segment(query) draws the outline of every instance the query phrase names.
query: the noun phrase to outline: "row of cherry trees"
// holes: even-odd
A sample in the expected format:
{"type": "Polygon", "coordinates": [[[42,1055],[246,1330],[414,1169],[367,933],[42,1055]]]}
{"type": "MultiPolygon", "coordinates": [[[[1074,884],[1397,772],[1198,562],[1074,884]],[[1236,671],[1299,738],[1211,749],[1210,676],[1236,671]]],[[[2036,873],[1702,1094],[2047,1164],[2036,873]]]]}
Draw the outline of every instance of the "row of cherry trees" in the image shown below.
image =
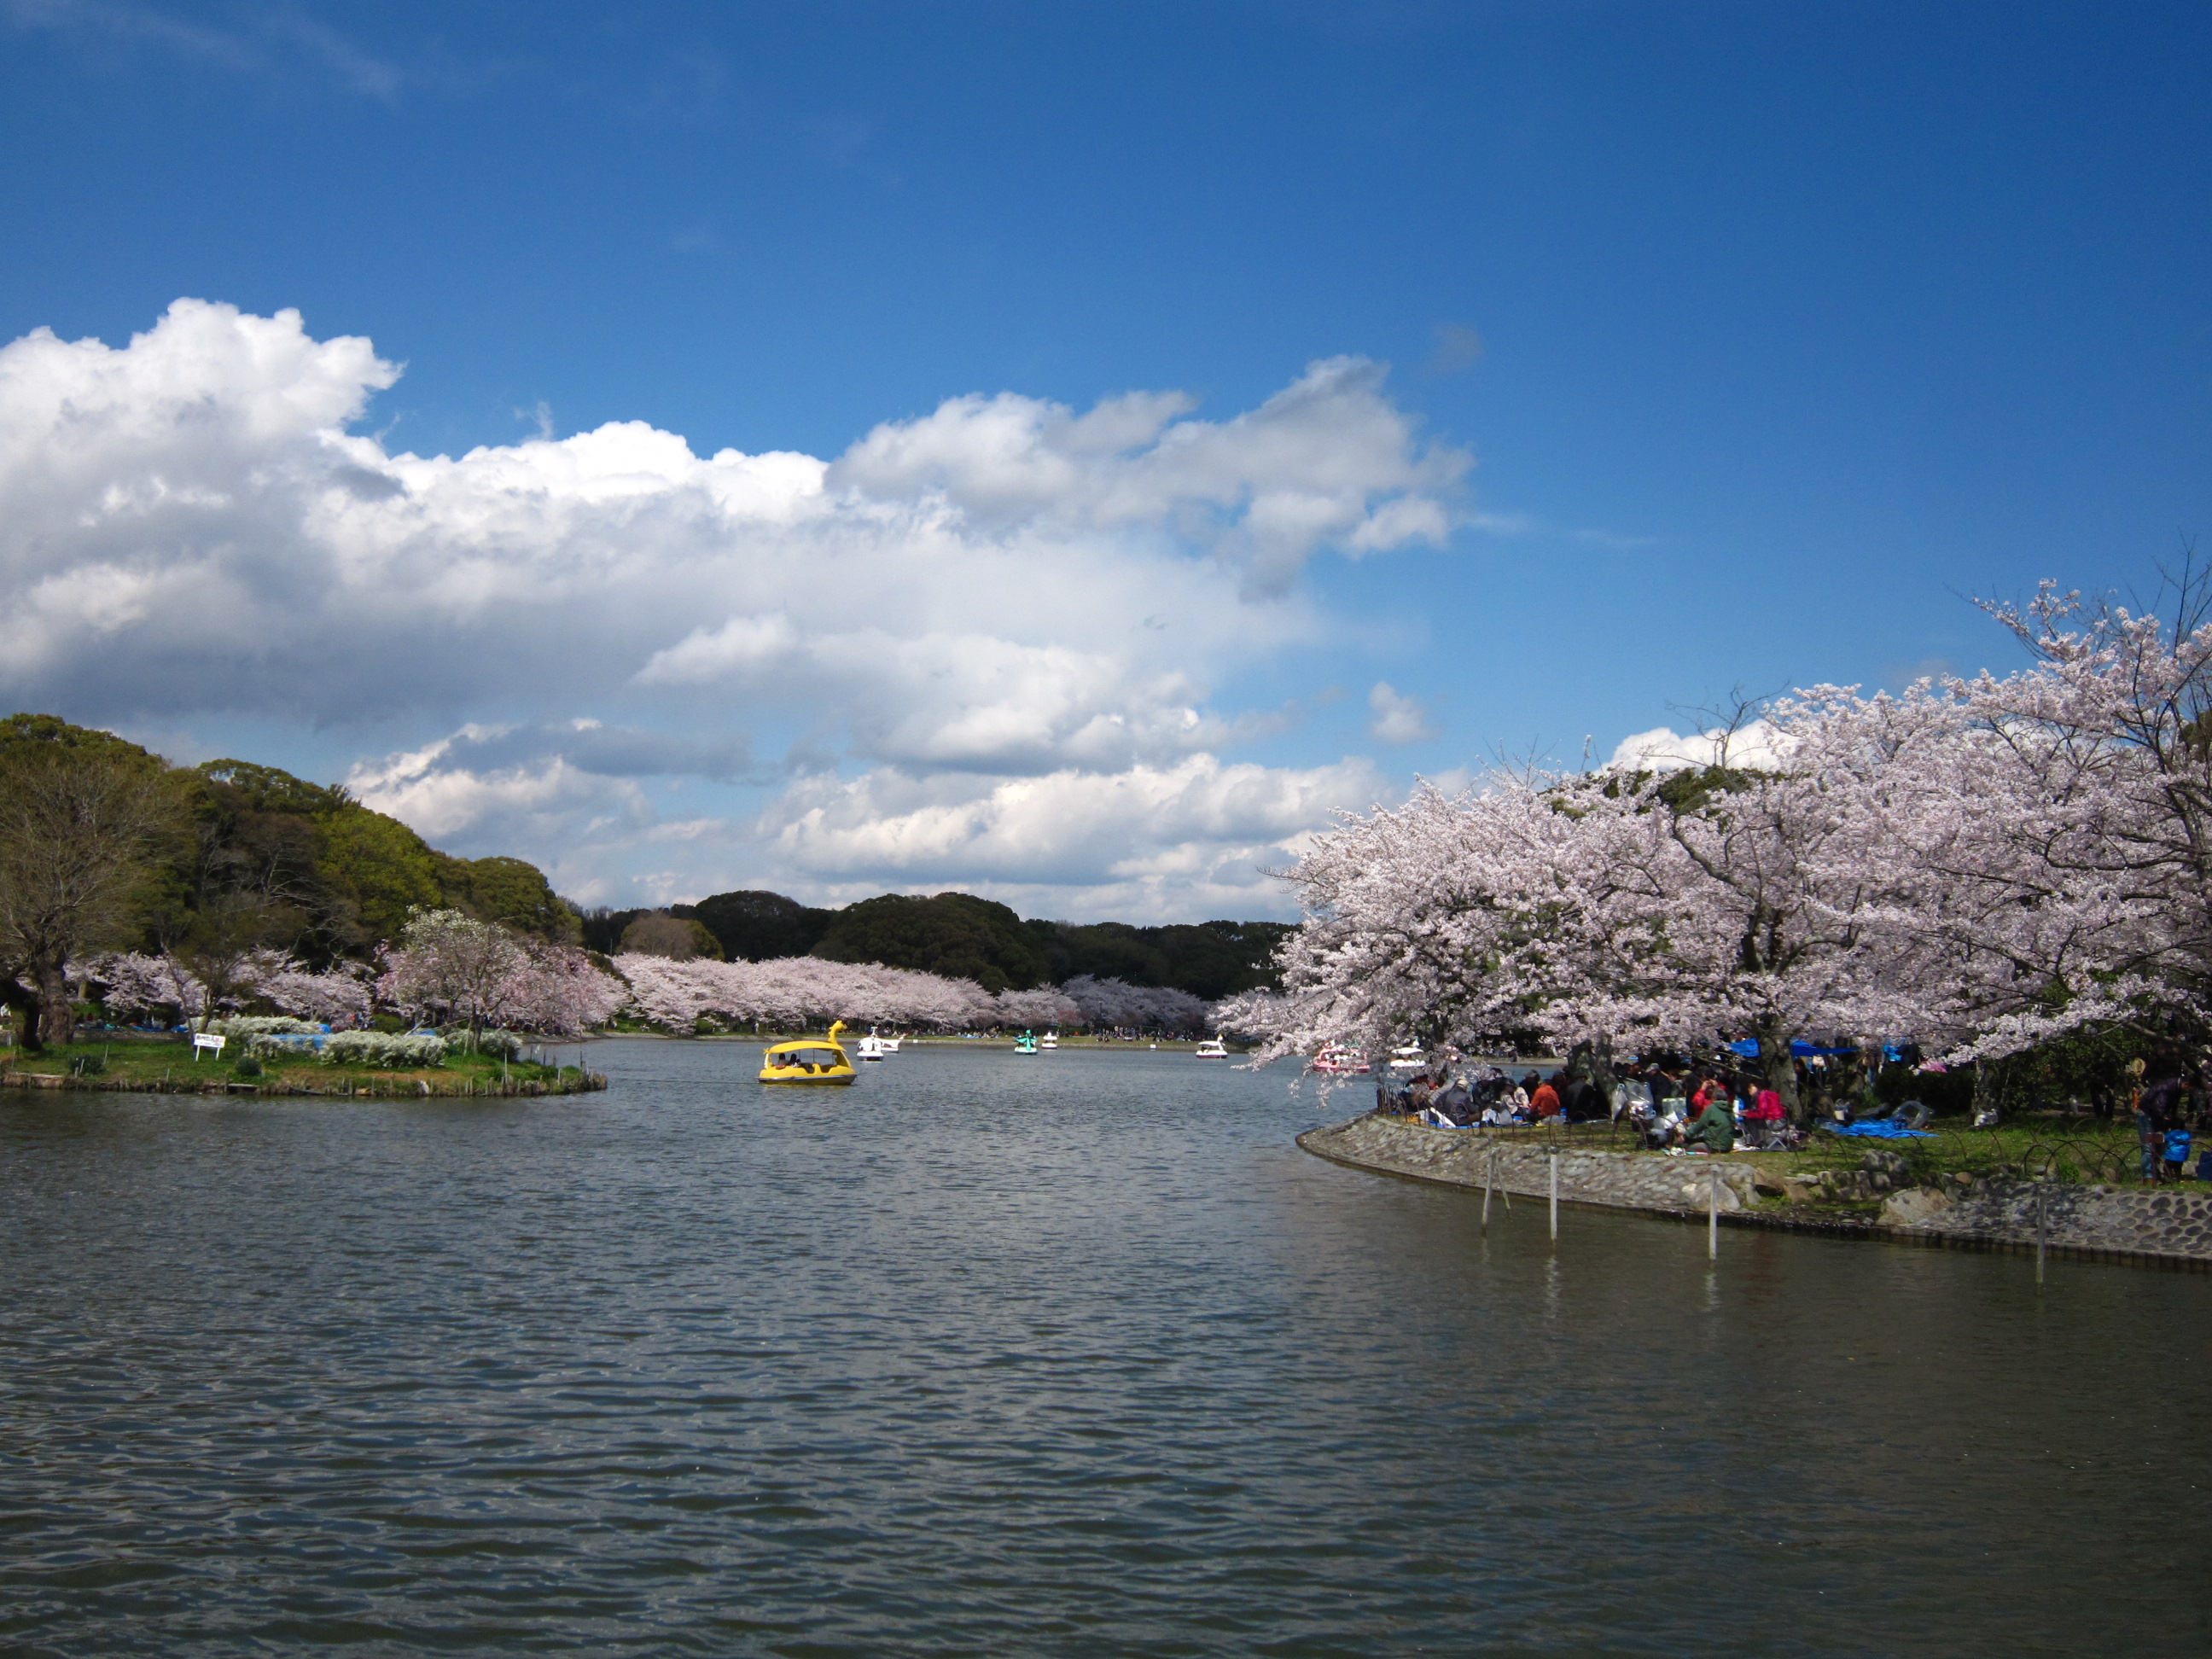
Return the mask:
{"type": "Polygon", "coordinates": [[[575,1036],[625,1011],[653,1024],[689,1031],[702,1018],[790,1029],[842,1018],[850,1023],[947,1029],[1099,1025],[1185,1031],[1203,1026],[1207,1005],[1182,992],[1083,977],[1061,988],[988,994],[974,981],[867,963],[844,963],[809,957],[732,963],[629,953],[613,959],[619,978],[605,974],[583,951],[523,937],[451,909],[414,912],[398,945],[383,947],[375,966],[313,974],[284,952],[261,951],[230,965],[224,986],[211,988],[175,958],[126,952],[93,960],[85,973],[111,1012],[122,1017],[200,1018],[251,1003],[307,1019],[364,1024],[377,1008],[427,1022],[575,1036]]]}
{"type": "Polygon", "coordinates": [[[398,945],[382,947],[374,967],[351,964],[315,974],[281,951],[258,951],[229,967],[223,987],[212,988],[173,957],[125,953],[93,959],[84,972],[111,1014],[126,1018],[183,1018],[193,1021],[252,1002],[307,1020],[362,1025],[379,1007],[417,1021],[575,1036],[611,1018],[628,994],[622,982],[600,970],[581,950],[526,937],[447,908],[413,912],[398,945]]]}
{"type": "Polygon", "coordinates": [[[181,1017],[198,1021],[224,1008],[257,1000],[298,1018],[335,1023],[364,1023],[371,1014],[372,992],[366,969],[348,964],[321,974],[307,969],[288,952],[263,949],[246,955],[232,970],[228,994],[211,988],[183,963],[170,956],[127,952],[90,958],[79,969],[82,980],[96,989],[110,1014],[128,1018],[181,1017]]]}
{"type": "Polygon", "coordinates": [[[988,993],[973,981],[867,963],[845,963],[810,957],[728,962],[625,954],[613,960],[629,986],[629,1008],[641,1018],[671,1029],[690,1030],[702,1018],[788,1029],[842,1018],[851,1024],[949,1029],[1127,1025],[1152,1030],[1190,1030],[1203,1027],[1208,1006],[1185,993],[1083,977],[1060,988],[988,993]]]}
{"type": "Polygon", "coordinates": [[[2124,1026],[2201,1046],[2212,1033],[2212,625],[2200,605],[2170,624],[2114,608],[2089,612],[2047,588],[2026,611],[1992,611],[2031,651],[2033,666],[2008,676],[1922,682],[1899,696],[1816,687],[1713,736],[1709,767],[1502,778],[1480,792],[1450,795],[1424,787],[1404,807],[1346,816],[1289,873],[1306,919],[1283,950],[1285,992],[1242,997],[1219,1011],[1223,1024],[1261,1036],[1264,1057],[1311,1052],[1326,1042],[1482,1042],[1521,1034],[1643,1049],[1759,1036],[1774,1082],[1790,1099],[1789,1041],[1811,1032],[1911,1037],[1954,1060],[2012,1054],[2078,1029],[2124,1026]]]}

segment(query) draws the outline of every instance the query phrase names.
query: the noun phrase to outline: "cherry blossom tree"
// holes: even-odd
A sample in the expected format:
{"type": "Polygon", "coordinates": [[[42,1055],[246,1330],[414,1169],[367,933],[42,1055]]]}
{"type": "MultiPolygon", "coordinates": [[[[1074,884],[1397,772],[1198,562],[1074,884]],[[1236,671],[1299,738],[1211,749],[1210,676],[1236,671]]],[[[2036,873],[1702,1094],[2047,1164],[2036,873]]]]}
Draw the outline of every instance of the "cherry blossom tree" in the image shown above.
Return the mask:
{"type": "Polygon", "coordinates": [[[787,1029],[841,1018],[853,1024],[958,1029],[993,1020],[996,1004],[973,981],[870,963],[843,963],[806,956],[728,963],[700,957],[686,961],[626,953],[615,962],[629,988],[628,1004],[642,1019],[672,1029],[689,1030],[703,1016],[787,1029]]]}
{"type": "Polygon", "coordinates": [[[2185,574],[2171,592],[2179,619],[2169,624],[2113,606],[2090,611],[2047,585],[2027,608],[1990,607],[2037,659],[2031,669],[1916,687],[1899,712],[1938,738],[1900,748],[1889,766],[1892,810],[1862,832],[1887,859],[1915,872],[1915,888],[1883,919],[1893,945],[1923,961],[1923,1018],[1954,1042],[1952,1059],[2007,1054],[2079,1030],[2120,1026],[2202,1044],[2212,1035],[2212,751],[2206,742],[2212,704],[2212,633],[2202,574],[2185,574]]]}
{"type": "Polygon", "coordinates": [[[1119,979],[1078,975],[1061,986],[1057,994],[1079,1014],[1079,1020],[1062,1019],[1060,1023],[1083,1023],[1097,1028],[1122,1028],[1158,1032],[1197,1032],[1209,1028],[1212,1012],[1209,1004],[1191,994],[1171,988],[1132,986],[1119,979]]]}
{"type": "Polygon", "coordinates": [[[1676,1047],[1755,1035],[1771,1083],[1794,1104],[1790,1040],[1809,1030],[1893,1030],[1918,1010],[1911,987],[1883,972],[1914,958],[1879,950],[1871,921],[1905,887],[1861,834],[1869,818],[1853,803],[1883,776],[1885,707],[1826,687],[1763,712],[1756,765],[1735,764],[1724,730],[1710,765],[1658,771],[1499,776],[1483,790],[1449,797],[1424,786],[1405,806],[1347,817],[1289,872],[1307,919],[1284,947],[1281,1000],[1243,999],[1224,1008],[1223,1018],[1264,1034],[1261,1060],[1343,1041],[1376,1048],[1402,1040],[1475,1043],[1537,1034],[1561,1043],[1676,1047]]]}
{"type": "Polygon", "coordinates": [[[110,1015],[196,1018],[210,1011],[205,987],[189,969],[169,956],[124,952],[89,959],[85,965],[88,981],[96,988],[110,1015]]]}

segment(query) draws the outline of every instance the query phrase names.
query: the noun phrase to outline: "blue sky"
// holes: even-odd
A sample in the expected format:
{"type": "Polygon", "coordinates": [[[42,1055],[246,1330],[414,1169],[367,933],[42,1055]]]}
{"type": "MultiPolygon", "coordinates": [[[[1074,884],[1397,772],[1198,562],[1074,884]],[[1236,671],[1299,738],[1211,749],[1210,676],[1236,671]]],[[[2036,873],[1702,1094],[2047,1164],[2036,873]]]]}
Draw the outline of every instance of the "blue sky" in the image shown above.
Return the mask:
{"type": "Polygon", "coordinates": [[[1057,915],[1280,915],[1265,878],[1328,813],[1538,746],[1571,763],[1729,693],[2010,663],[1965,595],[2136,585],[2210,527],[2212,18],[2202,7],[1711,3],[267,7],[0,1],[0,340],[105,341],[108,356],[14,349],[0,366],[3,573],[19,603],[0,665],[15,701],[126,730],[184,759],[237,751],[354,785],[457,852],[520,851],[580,896],[615,902],[765,884],[823,900],[960,884],[1057,915]],[[674,434],[695,458],[784,452],[837,464],[778,506],[651,447],[674,434]],[[1327,525],[1286,543],[1267,526],[1318,456],[1347,455],[1327,525]],[[1132,392],[1183,394],[1101,437],[1056,438],[1055,415],[1132,392]],[[632,422],[581,467],[562,441],[632,422]],[[181,296],[222,311],[155,326],[181,296]]]}

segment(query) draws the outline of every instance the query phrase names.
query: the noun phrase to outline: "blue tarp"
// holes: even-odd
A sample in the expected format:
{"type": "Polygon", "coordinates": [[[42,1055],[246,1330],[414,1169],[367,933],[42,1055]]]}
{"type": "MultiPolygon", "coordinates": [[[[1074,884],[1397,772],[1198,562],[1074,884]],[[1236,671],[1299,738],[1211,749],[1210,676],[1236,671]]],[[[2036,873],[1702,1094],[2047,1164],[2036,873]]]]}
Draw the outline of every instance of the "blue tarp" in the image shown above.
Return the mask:
{"type": "Polygon", "coordinates": [[[1844,1136],[1886,1139],[1922,1138],[1937,1138],[1932,1132],[1908,1129],[1887,1119],[1847,1124],[1829,1123],[1820,1126],[1829,1133],[1844,1136]]]}
{"type": "MultiPolygon", "coordinates": [[[[1791,1049],[1794,1055],[1800,1057],[1850,1054],[1859,1052],[1854,1048],[1821,1048],[1802,1039],[1792,1041],[1791,1049]]],[[[1758,1058],[1761,1050],[1757,1039],[1747,1039],[1724,1045],[1727,1050],[1746,1058],[1758,1058]]]]}

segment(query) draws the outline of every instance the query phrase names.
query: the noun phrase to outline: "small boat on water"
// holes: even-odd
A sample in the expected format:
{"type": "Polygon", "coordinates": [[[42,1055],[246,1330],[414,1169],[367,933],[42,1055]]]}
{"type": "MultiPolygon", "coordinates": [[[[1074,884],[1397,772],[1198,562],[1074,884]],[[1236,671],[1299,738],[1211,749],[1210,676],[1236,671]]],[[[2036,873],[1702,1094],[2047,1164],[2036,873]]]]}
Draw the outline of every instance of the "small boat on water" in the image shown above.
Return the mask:
{"type": "Polygon", "coordinates": [[[1410,1044],[1392,1048],[1388,1064],[1390,1072],[1411,1074],[1427,1069],[1428,1056],[1419,1045],[1410,1044]]]}
{"type": "Polygon", "coordinates": [[[1201,1059],[1224,1059],[1230,1056],[1223,1039],[1217,1036],[1200,1042],[1194,1051],[1194,1057],[1201,1059]]]}
{"type": "Polygon", "coordinates": [[[879,1061],[884,1058],[884,1051],[882,1039],[872,1031],[858,1041],[855,1051],[859,1059],[863,1061],[879,1061]]]}
{"type": "Polygon", "coordinates": [[[1345,1075],[1367,1074],[1370,1068],[1366,1057],[1358,1048],[1340,1044],[1329,1044],[1323,1047],[1310,1063],[1310,1070],[1319,1073],[1345,1075]]]}
{"type": "Polygon", "coordinates": [[[1013,1052],[1018,1055],[1034,1055],[1039,1052],[1036,1038],[1030,1032],[1025,1030],[1014,1041],[1013,1052]]]}
{"type": "Polygon", "coordinates": [[[896,1054],[899,1050],[903,1038],[895,1036],[881,1037],[878,1038],[879,1051],[884,1055],[896,1054]]]}
{"type": "Polygon", "coordinates": [[[763,1084],[815,1085],[851,1085],[858,1074],[838,1038],[845,1025],[840,1021],[833,1024],[825,1039],[803,1039],[772,1045],[766,1050],[758,1080],[763,1084]]]}
{"type": "Polygon", "coordinates": [[[1048,1031],[1039,1036],[1038,1043],[1040,1048],[1045,1050],[1055,1050],[1058,1045],[1057,1032],[1048,1031]]]}

